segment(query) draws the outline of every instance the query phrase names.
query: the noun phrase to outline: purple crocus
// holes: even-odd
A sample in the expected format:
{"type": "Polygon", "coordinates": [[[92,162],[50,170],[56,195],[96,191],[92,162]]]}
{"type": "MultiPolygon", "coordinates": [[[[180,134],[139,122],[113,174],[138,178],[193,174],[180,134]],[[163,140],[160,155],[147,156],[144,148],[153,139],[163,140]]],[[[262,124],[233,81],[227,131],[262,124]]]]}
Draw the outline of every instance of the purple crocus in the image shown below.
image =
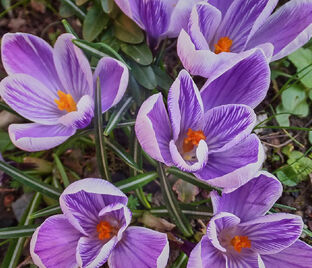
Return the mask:
{"type": "Polygon", "coordinates": [[[312,0],[292,0],[285,4],[272,14],[279,0],[209,0],[196,4],[193,9],[190,18],[188,26],[186,31],[182,30],[178,40],[178,54],[185,68],[192,74],[208,77],[211,71],[213,71],[215,63],[224,64],[229,61],[235,60],[240,56],[235,54],[244,52],[257,47],[261,48],[265,54],[269,62],[277,60],[288,55],[309,41],[312,35],[312,0]],[[206,71],[200,70],[198,71],[196,67],[199,63],[205,65],[206,71]]]}
{"type": "Polygon", "coordinates": [[[94,268],[99,267],[108,262],[109,268],[119,268],[123,267],[134,268],[165,268],[169,254],[169,245],[166,234],[158,232],[142,227],[128,227],[131,220],[131,213],[127,206],[128,199],[121,191],[110,183],[101,179],[96,179],[88,178],[73,183],[67,187],[60,197],[60,204],[63,214],[52,216],[45,220],[43,224],[37,228],[31,240],[30,249],[31,255],[35,264],[42,268],[72,268],[85,267],[94,268]]]}
{"type": "Polygon", "coordinates": [[[258,51],[252,58],[247,59],[221,75],[208,82],[200,92],[190,76],[185,70],[181,71],[171,88],[168,95],[168,113],[163,100],[163,96],[159,93],[151,96],[144,102],[139,111],[136,121],[135,130],[139,141],[144,151],[157,160],[169,166],[176,166],[182,170],[193,173],[201,179],[214,186],[221,187],[226,191],[230,191],[247,182],[260,167],[263,161],[263,150],[260,140],[251,132],[255,124],[256,117],[254,112],[248,105],[256,106],[262,100],[268,88],[269,72],[266,62],[262,53],[258,51]],[[256,77],[251,72],[257,68],[263,76],[256,77]],[[255,78],[254,82],[255,88],[251,89],[249,82],[251,78],[255,78]],[[247,71],[247,65],[257,64],[247,71]],[[246,81],[242,78],[252,75],[246,81]]]}
{"type": "Polygon", "coordinates": [[[75,133],[77,129],[86,128],[93,117],[94,103],[93,99],[97,77],[99,77],[102,91],[102,108],[104,112],[120,101],[127,87],[128,81],[128,71],[124,64],[112,58],[104,58],[100,60],[93,76],[89,62],[81,50],[72,43],[73,36],[69,34],[62,34],[57,40],[53,48],[41,38],[26,33],[8,33],[2,37],[2,59],[4,67],[9,76],[3,79],[0,84],[0,92],[1,96],[9,106],[25,118],[35,123],[13,124],[9,126],[10,138],[15,145],[25,151],[36,151],[50,149],[62,143],[75,133]]]}
{"type": "Polygon", "coordinates": [[[115,0],[116,3],[126,15],[136,22],[142,29],[146,31],[150,45],[153,46],[157,45],[158,41],[167,37],[174,38],[178,36],[182,28],[186,28],[191,11],[194,4],[199,2],[202,0],[115,0]]]}
{"type": "Polygon", "coordinates": [[[208,268],[212,267],[217,268],[265,268],[263,267],[272,268],[312,268],[312,247],[303,242],[298,239],[302,233],[303,223],[300,216],[284,213],[267,214],[269,210],[282,194],[282,185],[274,176],[266,172],[260,172],[251,180],[243,186],[233,192],[219,196],[217,192],[212,192],[211,196],[214,212],[214,217],[210,220],[207,228],[207,232],[191,253],[187,268],[208,268]]]}

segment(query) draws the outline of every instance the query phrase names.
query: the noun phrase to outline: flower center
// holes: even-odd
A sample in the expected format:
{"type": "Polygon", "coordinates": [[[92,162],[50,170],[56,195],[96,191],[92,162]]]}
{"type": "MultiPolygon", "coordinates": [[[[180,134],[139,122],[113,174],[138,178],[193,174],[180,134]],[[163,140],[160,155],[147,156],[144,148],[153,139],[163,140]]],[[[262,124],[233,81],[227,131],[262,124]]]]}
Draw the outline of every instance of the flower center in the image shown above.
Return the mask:
{"type": "Polygon", "coordinates": [[[218,43],[214,45],[215,47],[215,53],[218,54],[222,52],[230,52],[231,47],[233,42],[230,38],[226,37],[221,37],[218,42],[218,43]]]}
{"type": "Polygon", "coordinates": [[[114,229],[107,221],[100,221],[96,228],[98,233],[98,237],[100,240],[109,239],[111,238],[115,230],[114,229]]]}
{"type": "Polygon", "coordinates": [[[194,146],[198,146],[200,140],[205,140],[206,138],[206,137],[203,132],[204,131],[195,131],[190,128],[189,128],[187,133],[187,137],[183,140],[183,149],[184,153],[185,153],[189,152],[193,150],[194,146]]]}
{"type": "Polygon", "coordinates": [[[77,111],[77,108],[76,103],[71,95],[72,94],[67,94],[63,92],[60,90],[59,89],[57,93],[59,97],[59,100],[56,99],[54,100],[57,105],[59,110],[62,110],[60,111],[66,110],[68,113],[73,111],[77,111]]]}
{"type": "Polygon", "coordinates": [[[244,248],[250,248],[251,246],[251,242],[248,238],[248,236],[236,236],[231,240],[231,244],[238,253],[240,253],[243,247],[244,248]]]}

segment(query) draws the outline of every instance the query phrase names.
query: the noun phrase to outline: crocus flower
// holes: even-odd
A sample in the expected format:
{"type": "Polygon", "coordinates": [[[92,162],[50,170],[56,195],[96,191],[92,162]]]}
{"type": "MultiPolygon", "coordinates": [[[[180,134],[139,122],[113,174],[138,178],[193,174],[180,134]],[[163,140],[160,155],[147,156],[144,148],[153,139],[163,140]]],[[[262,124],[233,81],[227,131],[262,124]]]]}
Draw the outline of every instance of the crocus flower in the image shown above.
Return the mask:
{"type": "Polygon", "coordinates": [[[126,15],[136,22],[142,29],[146,31],[150,45],[153,46],[157,45],[158,41],[167,37],[174,38],[178,36],[182,28],[186,27],[193,5],[201,1],[202,0],[115,0],[116,3],[126,15]]]}
{"type": "Polygon", "coordinates": [[[282,194],[282,185],[274,176],[266,172],[260,172],[251,180],[243,186],[230,193],[220,196],[214,191],[211,196],[214,212],[214,216],[209,222],[206,233],[198,244],[191,252],[187,268],[238,268],[242,267],[247,268],[285,268],[308,268],[312,267],[312,248],[298,239],[302,233],[303,223],[300,216],[284,213],[266,214],[269,210],[282,194]]]}
{"type": "MultiPolygon", "coordinates": [[[[248,71],[244,74],[244,68],[240,69],[233,68],[224,74],[224,80],[219,77],[207,84],[205,88],[200,92],[190,76],[186,71],[182,70],[169,91],[168,98],[168,113],[164,104],[162,95],[159,93],[151,96],[141,105],[136,121],[135,130],[139,141],[144,151],[157,160],[169,166],[176,166],[182,170],[193,173],[201,179],[214,186],[225,188],[224,191],[229,191],[247,182],[260,167],[263,161],[263,148],[258,138],[251,132],[255,124],[256,115],[249,106],[234,103],[243,103],[255,105],[263,98],[268,86],[267,82],[258,84],[258,93],[255,89],[250,92],[245,91],[250,87],[242,80],[240,86],[226,85],[232,77],[235,82],[240,76],[249,75],[248,71]],[[238,76],[232,76],[235,72],[238,76]]],[[[258,68],[262,69],[265,78],[268,73],[266,62],[260,60],[258,68]]],[[[261,59],[262,52],[258,52],[260,57],[256,59],[261,59]]],[[[258,77],[255,82],[264,78],[258,77]]]]}
{"type": "Polygon", "coordinates": [[[99,77],[102,91],[102,108],[103,112],[119,102],[127,87],[128,81],[128,71],[124,64],[112,58],[104,58],[100,60],[93,76],[89,62],[81,50],[72,43],[73,36],[69,34],[63,34],[57,39],[54,48],[40,38],[26,33],[8,33],[2,37],[2,59],[4,67],[9,76],[0,81],[0,94],[7,104],[22,116],[35,123],[17,124],[9,125],[9,134],[12,141],[16,146],[26,151],[46,150],[59,145],[75,133],[77,129],[86,128],[93,117],[94,103],[93,99],[97,77],[99,77]]]}
{"type": "Polygon", "coordinates": [[[94,268],[99,267],[108,262],[109,268],[135,268],[139,267],[154,268],[165,268],[169,254],[169,245],[166,234],[158,232],[142,227],[128,227],[131,220],[131,212],[126,206],[128,201],[127,197],[117,188],[110,183],[101,179],[88,178],[73,183],[67,187],[60,197],[60,204],[63,214],[52,216],[45,220],[43,224],[37,228],[31,240],[30,249],[31,255],[34,263],[40,267],[55,268],[72,268],[85,267],[94,268]]]}
{"type": "Polygon", "coordinates": [[[190,73],[207,77],[209,76],[209,71],[213,71],[215,61],[224,64],[229,61],[235,60],[240,56],[235,54],[244,52],[257,47],[261,48],[265,54],[269,62],[277,60],[288,55],[309,41],[312,35],[312,0],[292,0],[285,4],[272,14],[279,0],[208,0],[195,5],[192,11],[187,29],[186,31],[182,30],[178,40],[178,54],[184,66],[190,73]],[[210,70],[205,73],[198,73],[196,66],[199,62],[206,66],[210,70]]]}

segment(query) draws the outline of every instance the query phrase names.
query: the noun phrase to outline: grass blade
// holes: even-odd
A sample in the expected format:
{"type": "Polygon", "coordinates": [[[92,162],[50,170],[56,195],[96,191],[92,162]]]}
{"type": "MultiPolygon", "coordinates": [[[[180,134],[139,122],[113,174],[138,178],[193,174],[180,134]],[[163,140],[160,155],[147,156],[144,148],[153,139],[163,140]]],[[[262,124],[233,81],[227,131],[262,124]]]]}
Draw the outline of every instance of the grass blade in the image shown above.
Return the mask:
{"type": "Polygon", "coordinates": [[[1,228],[0,231],[0,239],[16,238],[23,237],[27,237],[31,236],[37,227],[37,225],[31,225],[27,226],[21,226],[15,227],[1,228]]]}
{"type": "Polygon", "coordinates": [[[96,151],[96,156],[99,170],[101,175],[103,179],[110,181],[110,174],[109,172],[107,159],[106,148],[104,139],[103,134],[103,122],[102,111],[101,92],[100,81],[98,77],[97,82],[97,86],[95,96],[95,106],[94,119],[95,131],[96,151]]]}
{"type": "Polygon", "coordinates": [[[72,9],[79,19],[84,20],[84,19],[86,16],[86,14],[77,6],[70,0],[61,0],[65,3],[72,9]]]}
{"type": "Polygon", "coordinates": [[[65,187],[66,188],[70,183],[64,167],[62,163],[57,155],[58,154],[53,154],[53,157],[57,168],[61,176],[63,183],[65,187]]]}
{"type": "Polygon", "coordinates": [[[187,265],[188,260],[188,256],[184,253],[182,252],[178,257],[171,267],[172,268],[185,268],[187,265]]]}
{"type": "Polygon", "coordinates": [[[0,161],[0,170],[4,171],[7,174],[20,183],[31,188],[36,191],[42,193],[42,194],[57,200],[61,194],[59,190],[53,187],[48,184],[24,174],[24,173],[12,166],[2,161],[0,161]]]}
{"type": "Polygon", "coordinates": [[[184,236],[189,237],[193,235],[192,227],[187,219],[180,209],[178,202],[172,190],[168,180],[165,173],[164,169],[161,163],[159,163],[158,166],[158,171],[160,179],[161,187],[162,192],[164,200],[170,216],[173,221],[177,226],[183,234],[184,236]]]}
{"type": "Polygon", "coordinates": [[[63,18],[62,23],[66,31],[67,32],[73,34],[77,39],[79,38],[77,34],[65,18],[64,20],[63,18]]]}
{"type": "Polygon", "coordinates": [[[143,186],[149,183],[154,180],[158,177],[158,174],[155,172],[147,172],[149,173],[140,174],[136,176],[128,178],[128,179],[120,181],[116,183],[115,182],[115,186],[125,193],[134,190],[143,186]]]}
{"type": "Polygon", "coordinates": [[[50,206],[41,210],[37,211],[33,213],[29,216],[30,219],[34,219],[42,217],[45,217],[57,214],[61,214],[62,212],[62,211],[59,205],[52,205],[54,206],[50,206]]]}

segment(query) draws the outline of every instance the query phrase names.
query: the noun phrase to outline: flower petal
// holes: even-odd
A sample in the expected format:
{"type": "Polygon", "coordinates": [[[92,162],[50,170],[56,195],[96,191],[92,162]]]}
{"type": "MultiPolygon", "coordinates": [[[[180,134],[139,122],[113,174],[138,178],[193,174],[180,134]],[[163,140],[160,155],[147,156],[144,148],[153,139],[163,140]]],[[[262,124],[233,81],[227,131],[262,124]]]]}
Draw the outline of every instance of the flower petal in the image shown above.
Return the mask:
{"type": "Polygon", "coordinates": [[[302,231],[303,225],[302,218],[299,216],[290,214],[282,213],[275,213],[277,214],[266,215],[250,221],[243,223],[241,223],[238,227],[243,235],[248,236],[248,238],[251,242],[251,249],[255,252],[262,254],[274,254],[279,252],[287,248],[295,242],[300,236],[302,231]]]}
{"type": "Polygon", "coordinates": [[[144,151],[150,155],[153,158],[170,166],[172,162],[171,156],[169,150],[169,143],[172,138],[171,128],[168,116],[162,97],[161,92],[148,98],[142,105],[138,113],[135,126],[135,131],[138,139],[144,151]]]}
{"type": "MultiPolygon", "coordinates": [[[[270,0],[260,0],[256,1],[250,0],[236,0],[238,1],[233,1],[225,15],[217,32],[215,38],[214,42],[217,43],[219,39],[223,37],[227,37],[231,39],[233,43],[231,47],[231,51],[239,53],[242,52],[248,39],[250,33],[257,19],[263,12],[267,5],[271,6],[270,2],[273,2],[270,0]]],[[[265,12],[266,17],[268,17],[271,13],[265,12]]],[[[262,18],[264,21],[266,18],[262,18]]]]}
{"type": "Polygon", "coordinates": [[[54,100],[57,99],[56,94],[50,90],[43,84],[41,82],[30,76],[25,74],[13,74],[3,79],[0,84],[0,95],[9,106],[24,117],[32,121],[48,125],[54,125],[58,119],[63,113],[57,107],[57,105],[54,100]]]}
{"type": "Polygon", "coordinates": [[[192,251],[189,257],[187,268],[212,268],[210,267],[218,268],[222,268],[226,267],[226,260],[225,255],[222,254],[219,250],[214,247],[208,237],[205,234],[201,240],[192,251]]]}
{"type": "Polygon", "coordinates": [[[53,49],[47,42],[40,38],[30,34],[22,33],[6,33],[3,37],[1,42],[2,46],[1,50],[2,52],[2,60],[5,70],[9,75],[14,74],[21,73],[29,75],[41,82],[43,84],[56,96],[57,90],[62,90],[62,85],[59,80],[53,59],[53,49]]]}
{"type": "Polygon", "coordinates": [[[94,115],[94,101],[91,96],[87,95],[84,95],[77,104],[77,111],[74,111],[66,114],[60,118],[58,122],[68,127],[72,127],[77,128],[79,129],[84,128],[89,125],[94,115]]]}
{"type": "Polygon", "coordinates": [[[59,267],[74,268],[78,268],[78,265],[76,261],[76,249],[81,235],[68,221],[64,215],[56,215],[48,218],[44,222],[40,227],[38,227],[32,237],[30,245],[30,252],[34,263],[41,268],[59,267]]]}
{"type": "Polygon", "coordinates": [[[208,110],[205,114],[205,126],[203,130],[206,137],[206,142],[209,149],[209,153],[224,151],[229,149],[233,146],[237,144],[248,136],[251,132],[256,122],[256,116],[254,112],[250,107],[243,105],[224,105],[208,110]]]}
{"type": "Polygon", "coordinates": [[[272,43],[274,47],[273,61],[279,59],[291,53],[308,42],[312,35],[312,2],[308,0],[292,0],[284,5],[271,15],[262,26],[258,29],[250,40],[247,45],[247,49],[252,48],[265,43],[272,43]]]}
{"type": "Polygon", "coordinates": [[[312,262],[312,247],[302,241],[298,240],[289,247],[275,254],[265,255],[261,255],[265,267],[284,268],[284,267],[291,268],[308,268],[307,264],[311,266],[312,262]]]}
{"type": "Polygon", "coordinates": [[[106,206],[116,203],[127,204],[127,198],[120,190],[110,183],[101,179],[89,178],[77,181],[69,185],[64,191],[60,197],[60,205],[63,212],[74,227],[86,235],[89,233],[92,228],[98,224],[100,211],[106,206]]]}
{"type": "Polygon", "coordinates": [[[185,70],[182,70],[175,81],[172,85],[169,91],[168,96],[168,107],[169,115],[171,123],[173,130],[173,137],[176,142],[180,135],[185,135],[190,128],[196,131],[202,130],[204,113],[203,112],[203,106],[200,94],[198,89],[191,77],[185,70]]]}
{"type": "Polygon", "coordinates": [[[101,240],[93,238],[85,237],[81,237],[78,243],[77,254],[77,261],[79,265],[79,267],[85,268],[89,268],[100,267],[105,263],[115,247],[118,241],[117,240],[116,236],[112,237],[107,243],[103,244],[101,240]]]}
{"type": "Polygon", "coordinates": [[[98,64],[93,76],[94,88],[96,88],[97,84],[97,78],[101,79],[100,80],[101,91],[102,103],[102,111],[103,113],[119,102],[123,96],[127,88],[128,84],[129,76],[129,72],[127,68],[123,63],[112,58],[105,57],[101,59],[98,64]]]}
{"type": "Polygon", "coordinates": [[[208,80],[201,90],[201,94],[204,106],[205,112],[210,109],[217,106],[227,104],[244,104],[254,108],[265,98],[270,84],[270,69],[267,63],[266,58],[260,50],[255,50],[253,54],[245,58],[230,68],[213,79],[208,80]]]}
{"type": "Polygon", "coordinates": [[[241,267],[248,268],[264,268],[264,266],[259,265],[259,262],[260,258],[259,254],[252,252],[250,252],[250,250],[246,252],[243,251],[238,254],[228,254],[226,258],[227,258],[226,264],[228,265],[225,267],[238,268],[243,268],[241,267]]]}
{"type": "Polygon", "coordinates": [[[232,192],[227,194],[223,193],[220,197],[217,192],[211,192],[211,198],[214,210],[214,214],[221,212],[228,212],[233,214],[237,216],[244,222],[257,218],[257,217],[265,215],[274,204],[278,200],[282,193],[283,189],[281,184],[273,175],[263,171],[258,173],[255,177],[239,188],[232,192]]]}
{"type": "Polygon", "coordinates": [[[31,152],[36,151],[48,150],[57,146],[64,142],[76,132],[76,128],[66,127],[60,124],[56,125],[43,125],[35,123],[29,123],[27,124],[11,124],[9,127],[9,133],[11,141],[14,145],[22,150],[31,152]]]}
{"type": "Polygon", "coordinates": [[[209,3],[217,8],[221,11],[223,16],[225,15],[225,14],[229,8],[229,7],[233,2],[233,0],[232,1],[226,0],[209,0],[209,3]]]}
{"type": "Polygon", "coordinates": [[[207,163],[208,159],[208,147],[205,141],[203,140],[200,141],[198,146],[196,149],[196,157],[197,161],[187,161],[183,158],[176,145],[174,141],[175,140],[171,140],[169,145],[171,155],[174,165],[175,165],[181,169],[181,170],[189,172],[197,172],[203,168],[207,163]]]}
{"type": "Polygon", "coordinates": [[[63,34],[58,37],[54,47],[54,51],[53,55],[56,68],[60,79],[63,85],[64,92],[71,94],[76,103],[85,95],[93,96],[93,85],[91,68],[89,63],[87,59],[81,50],[81,49],[75,46],[72,41],[75,37],[70,34],[63,34]]]}
{"type": "Polygon", "coordinates": [[[168,239],[166,234],[154,231],[146,228],[140,227],[129,227],[124,233],[122,240],[118,243],[116,247],[113,251],[108,260],[109,268],[116,268],[123,267],[134,268],[138,267],[143,268],[165,268],[168,260],[169,254],[169,246],[168,239]]]}
{"type": "Polygon", "coordinates": [[[176,4],[172,3],[175,5],[171,15],[168,30],[165,35],[170,38],[176,38],[179,34],[181,30],[182,29],[186,29],[187,25],[192,9],[194,5],[203,0],[178,0],[176,4]]]}
{"type": "Polygon", "coordinates": [[[244,184],[250,180],[257,170],[259,170],[264,160],[264,155],[263,148],[260,141],[256,135],[252,134],[240,143],[234,146],[227,151],[209,154],[209,160],[206,166],[201,171],[196,173],[196,176],[210,184],[217,187],[222,187],[224,192],[230,192],[244,184]]]}

